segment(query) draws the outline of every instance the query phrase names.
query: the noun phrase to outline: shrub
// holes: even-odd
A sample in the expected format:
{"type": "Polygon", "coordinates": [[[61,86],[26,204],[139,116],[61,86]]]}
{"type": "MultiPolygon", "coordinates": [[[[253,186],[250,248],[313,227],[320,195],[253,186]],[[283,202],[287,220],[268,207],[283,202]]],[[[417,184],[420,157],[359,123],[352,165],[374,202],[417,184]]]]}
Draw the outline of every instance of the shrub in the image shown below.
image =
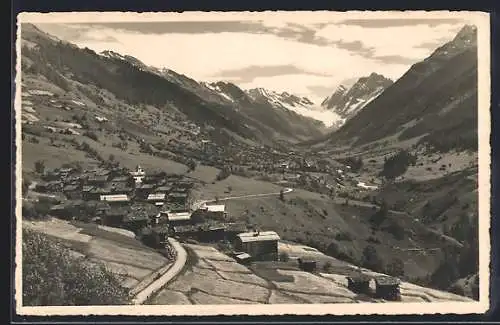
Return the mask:
{"type": "Polygon", "coordinates": [[[284,252],[281,252],[279,256],[279,260],[284,262],[288,262],[289,261],[289,257],[288,253],[284,252]]]}
{"type": "Polygon", "coordinates": [[[386,273],[390,275],[399,277],[404,276],[405,272],[404,271],[404,264],[402,260],[398,258],[393,258],[391,262],[386,266],[386,273]]]}
{"type": "Polygon", "coordinates": [[[101,265],[88,262],[83,258],[78,258],[71,255],[69,250],[59,243],[44,235],[23,229],[23,245],[22,249],[23,259],[22,275],[23,287],[23,305],[31,306],[92,305],[112,305],[128,303],[129,298],[127,290],[120,286],[118,279],[101,265]]]}
{"type": "Polygon", "coordinates": [[[393,235],[396,240],[402,240],[404,239],[405,231],[404,227],[397,222],[393,221],[387,228],[387,231],[393,235]]]}
{"type": "Polygon", "coordinates": [[[383,201],[378,211],[375,212],[370,218],[370,223],[376,227],[380,226],[386,219],[388,215],[389,211],[388,204],[384,201],[383,201]]]}
{"type": "Polygon", "coordinates": [[[364,267],[374,271],[382,271],[383,269],[383,264],[381,259],[375,247],[373,246],[367,246],[363,251],[361,262],[361,265],[364,267]]]}
{"type": "Polygon", "coordinates": [[[84,133],[84,137],[85,136],[97,142],[98,141],[98,137],[96,133],[92,131],[88,131],[84,133]]]}
{"type": "Polygon", "coordinates": [[[229,167],[224,167],[218,174],[216,177],[216,180],[219,181],[223,180],[227,178],[231,175],[231,171],[229,167]]]}
{"type": "Polygon", "coordinates": [[[369,236],[371,237],[368,237],[367,241],[371,243],[380,244],[381,242],[378,238],[374,236],[369,236]]]}
{"type": "Polygon", "coordinates": [[[353,258],[349,255],[343,250],[341,248],[337,242],[333,242],[327,247],[326,252],[327,254],[338,259],[348,262],[354,262],[353,258]]]}
{"type": "Polygon", "coordinates": [[[346,158],[344,162],[345,163],[351,167],[351,171],[356,172],[360,171],[363,166],[363,161],[361,157],[348,157],[350,158],[346,158]]]}
{"type": "Polygon", "coordinates": [[[282,188],[280,191],[279,197],[281,201],[282,201],[286,200],[284,198],[284,191],[282,188]]]}
{"type": "Polygon", "coordinates": [[[43,174],[45,170],[45,162],[42,160],[37,160],[34,165],[35,171],[39,174],[43,174]]]}
{"type": "Polygon", "coordinates": [[[393,179],[399,176],[404,174],[410,165],[414,165],[416,162],[416,156],[411,155],[410,153],[405,150],[401,150],[399,153],[387,159],[384,164],[383,169],[380,174],[388,179],[393,179]]]}
{"type": "Polygon", "coordinates": [[[335,235],[335,239],[338,241],[352,241],[353,239],[350,233],[346,231],[341,231],[343,232],[340,232],[335,235]]]}
{"type": "Polygon", "coordinates": [[[187,165],[189,169],[189,171],[194,171],[196,168],[196,162],[193,160],[189,160],[187,163],[187,165]]]}
{"type": "Polygon", "coordinates": [[[28,178],[23,177],[22,184],[22,195],[25,196],[28,192],[29,186],[31,182],[28,178]]]}

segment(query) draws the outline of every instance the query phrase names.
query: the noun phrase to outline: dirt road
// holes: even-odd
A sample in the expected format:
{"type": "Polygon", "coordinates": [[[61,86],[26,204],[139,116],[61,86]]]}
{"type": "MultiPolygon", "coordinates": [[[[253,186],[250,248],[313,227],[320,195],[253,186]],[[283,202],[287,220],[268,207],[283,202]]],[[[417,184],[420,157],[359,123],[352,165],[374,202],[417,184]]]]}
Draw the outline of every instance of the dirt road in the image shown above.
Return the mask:
{"type": "Polygon", "coordinates": [[[187,260],[187,253],[183,246],[176,240],[172,238],[167,239],[177,253],[176,259],[173,265],[168,269],[166,273],[161,276],[141,291],[137,293],[133,300],[133,304],[142,304],[150,297],[155,293],[164,287],[168,282],[174,278],[180,273],[184,266],[187,260]]]}
{"type": "MultiPolygon", "coordinates": [[[[196,210],[202,207],[204,204],[217,202],[218,201],[225,201],[237,199],[242,199],[258,197],[274,196],[279,195],[282,193],[280,192],[275,192],[271,193],[268,193],[256,194],[237,196],[227,197],[216,199],[207,200],[203,200],[197,201],[192,204],[192,210],[196,210]]],[[[294,190],[291,188],[284,188],[283,190],[283,194],[286,194],[291,192],[294,190]]]]}

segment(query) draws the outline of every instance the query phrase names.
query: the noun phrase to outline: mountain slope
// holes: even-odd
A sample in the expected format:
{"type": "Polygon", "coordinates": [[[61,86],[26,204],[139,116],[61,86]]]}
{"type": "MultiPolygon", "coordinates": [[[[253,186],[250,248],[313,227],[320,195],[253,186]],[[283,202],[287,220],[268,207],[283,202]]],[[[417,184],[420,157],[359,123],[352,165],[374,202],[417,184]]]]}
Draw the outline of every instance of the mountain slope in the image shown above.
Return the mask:
{"type": "Polygon", "coordinates": [[[433,54],[423,61],[414,65],[397,81],[336,132],[332,134],[327,143],[331,144],[350,143],[357,145],[365,144],[392,136],[397,136],[398,140],[403,140],[416,137],[423,137],[422,141],[440,150],[447,150],[451,148],[466,148],[477,149],[477,65],[476,28],[472,26],[465,26],[453,40],[435,50],[433,54]]]}
{"type": "Polygon", "coordinates": [[[72,88],[72,81],[87,85],[93,85],[102,90],[110,92],[118,99],[132,105],[149,105],[169,111],[179,112],[189,120],[201,125],[209,125],[217,129],[225,129],[245,139],[268,143],[275,139],[294,141],[306,139],[320,134],[321,125],[296,114],[283,115],[271,110],[261,120],[246,114],[237,103],[227,100],[192,79],[167,69],[161,70],[147,66],[136,58],[108,51],[98,54],[89,49],[81,49],[71,44],[51,37],[34,26],[26,24],[22,28],[24,42],[35,45],[28,47],[24,47],[22,52],[24,61],[32,69],[27,72],[41,75],[68,91],[72,88]],[[275,122],[285,118],[278,129],[275,122]],[[305,128],[300,127],[302,123],[306,124],[305,128]]]}
{"type": "Polygon", "coordinates": [[[234,105],[239,112],[258,122],[263,124],[273,131],[285,136],[298,138],[302,140],[308,138],[322,135],[322,131],[325,127],[323,123],[317,120],[302,115],[297,109],[304,108],[314,104],[306,98],[302,98],[286,93],[279,95],[274,92],[268,91],[262,88],[245,91],[232,83],[224,82],[217,82],[215,83],[202,83],[206,88],[216,93],[226,101],[234,105]]]}
{"type": "Polygon", "coordinates": [[[341,84],[334,93],[322,102],[321,106],[326,109],[332,110],[339,114],[343,119],[349,119],[355,115],[369,103],[383,92],[387,88],[392,85],[393,81],[381,75],[373,73],[369,76],[360,78],[352,87],[348,89],[341,84]]]}

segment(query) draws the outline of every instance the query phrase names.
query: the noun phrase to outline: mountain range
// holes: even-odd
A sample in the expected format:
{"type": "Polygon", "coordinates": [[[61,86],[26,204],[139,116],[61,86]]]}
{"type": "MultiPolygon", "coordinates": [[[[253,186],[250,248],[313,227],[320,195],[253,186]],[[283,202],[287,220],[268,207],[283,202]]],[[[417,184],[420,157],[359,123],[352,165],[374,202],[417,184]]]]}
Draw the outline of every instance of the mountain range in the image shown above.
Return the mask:
{"type": "MultiPolygon", "coordinates": [[[[426,59],[413,65],[407,72],[373,99],[365,101],[363,109],[358,111],[356,115],[348,120],[340,129],[317,141],[327,147],[333,147],[343,144],[362,145],[378,141],[401,141],[416,138],[423,144],[438,150],[465,149],[477,149],[477,93],[478,89],[477,72],[477,30],[475,26],[467,25],[461,29],[454,39],[438,48],[426,59]]],[[[323,103],[333,108],[329,102],[338,103],[333,98],[344,98],[341,94],[350,92],[342,89],[337,96],[332,96],[323,103]]],[[[384,81],[388,85],[390,81],[384,81]]]]}
{"type": "Polygon", "coordinates": [[[373,73],[368,76],[360,78],[352,87],[348,88],[342,85],[339,86],[334,93],[326,98],[320,105],[325,109],[332,110],[338,114],[342,119],[347,120],[351,118],[355,115],[393,83],[393,81],[377,73],[373,73]]]}
{"type": "MultiPolygon", "coordinates": [[[[28,46],[23,46],[22,54],[25,71],[41,75],[67,91],[72,91],[74,82],[85,85],[93,85],[102,90],[109,91],[118,99],[132,105],[149,104],[166,110],[179,112],[187,119],[199,124],[209,125],[217,129],[224,129],[242,138],[258,142],[271,143],[276,140],[292,142],[302,141],[322,135],[325,129],[324,123],[279,106],[274,102],[255,97],[254,91],[245,92],[233,84],[225,83],[214,84],[232,93],[231,97],[217,90],[214,85],[204,84],[169,69],[160,69],[148,66],[136,58],[111,51],[105,51],[99,54],[87,48],[81,49],[70,43],[59,40],[45,33],[33,25],[27,24],[23,26],[22,38],[28,46]]],[[[289,94],[282,102],[293,106],[295,98],[289,94]]],[[[308,103],[307,99],[301,99],[303,103],[308,103]]]]}
{"type": "Polygon", "coordinates": [[[428,58],[414,65],[400,78],[395,82],[377,73],[361,78],[350,88],[341,86],[321,103],[320,111],[332,113],[333,119],[333,129],[340,128],[328,134],[325,124],[316,119],[309,117],[318,112],[318,106],[306,98],[283,92],[277,92],[259,88],[244,90],[229,82],[203,83],[169,69],[161,69],[148,66],[136,58],[111,51],[96,53],[88,48],[82,49],[70,43],[56,39],[40,30],[35,25],[23,25],[23,39],[28,45],[23,46],[23,68],[29,72],[39,74],[67,91],[71,91],[73,83],[94,85],[98,88],[111,92],[118,99],[132,105],[150,104],[168,111],[180,112],[186,119],[202,125],[209,125],[255,142],[269,144],[284,140],[290,143],[321,143],[328,146],[348,143],[358,145],[365,144],[387,138],[401,140],[420,137],[421,141],[440,149],[477,147],[477,52],[476,29],[472,26],[465,26],[453,40],[436,49],[428,58]]]}
{"type": "MultiPolygon", "coordinates": [[[[341,86],[323,101],[322,105],[316,105],[307,98],[261,88],[245,90],[230,82],[201,82],[173,70],[148,66],[136,58],[111,51],[95,52],[52,37],[31,24],[22,24],[22,52],[23,115],[30,114],[34,117],[23,126],[23,169],[36,165],[36,161],[47,159],[47,166],[59,166],[61,161],[104,161],[108,156],[127,164],[154,165],[173,173],[177,170],[186,170],[192,159],[197,160],[192,176],[198,175],[208,187],[203,188],[212,196],[211,185],[222,188],[213,169],[206,166],[238,166],[242,156],[250,156],[252,165],[262,174],[261,164],[276,163],[275,153],[288,153],[329,166],[343,165],[338,156],[360,154],[360,160],[365,166],[359,174],[359,181],[378,180],[386,158],[384,150],[375,153],[364,151],[364,146],[375,143],[385,149],[386,142],[393,142],[401,148],[404,141],[426,145],[442,151],[461,149],[477,150],[477,32],[474,26],[465,26],[453,40],[436,49],[429,57],[414,65],[400,78],[394,82],[376,73],[359,79],[352,87],[341,86]],[[333,123],[330,131],[325,124],[308,116],[328,113],[333,123]],[[301,151],[298,144],[319,149],[320,153],[301,151]],[[58,135],[52,130],[60,126],[71,133],[58,135]],[[52,93],[51,97],[39,96],[44,92],[52,93]],[[334,157],[333,150],[341,153],[334,157]]],[[[400,213],[390,214],[386,227],[393,221],[397,231],[408,228],[401,240],[388,234],[393,230],[379,229],[376,233],[368,220],[373,210],[346,199],[342,207],[328,196],[297,190],[294,198],[284,201],[249,200],[236,208],[245,211],[254,205],[256,224],[275,227],[289,239],[320,244],[325,251],[342,253],[344,258],[361,258],[364,248],[374,243],[384,257],[401,256],[406,263],[408,255],[395,249],[393,245],[446,247],[447,243],[430,242],[421,221],[415,221],[414,216],[425,216],[433,227],[444,224],[453,231],[468,229],[467,234],[461,234],[463,242],[472,241],[472,225],[477,221],[477,185],[471,177],[478,172],[470,169],[467,173],[450,174],[431,183],[427,181],[383,184],[377,196],[369,195],[359,199],[389,203],[411,213],[404,219],[400,213]],[[334,238],[334,229],[347,231],[348,237],[334,238]],[[469,221],[468,210],[476,215],[467,223],[455,223],[458,217],[469,221]]],[[[227,179],[237,190],[255,187],[258,193],[282,187],[267,181],[255,182],[247,176],[227,179]]],[[[416,276],[424,275],[441,261],[440,256],[419,256],[408,268],[416,276]]],[[[312,185],[316,183],[316,174],[309,177],[299,177],[312,185]]],[[[424,175],[432,176],[430,169],[429,165],[420,165],[424,175]]],[[[455,168],[455,163],[445,165],[440,156],[433,163],[455,168]]],[[[426,153],[419,156],[421,164],[430,159],[426,153]]],[[[474,268],[470,258],[463,258],[464,263],[474,268]]],[[[452,273],[446,268],[442,268],[444,276],[452,273]]]]}

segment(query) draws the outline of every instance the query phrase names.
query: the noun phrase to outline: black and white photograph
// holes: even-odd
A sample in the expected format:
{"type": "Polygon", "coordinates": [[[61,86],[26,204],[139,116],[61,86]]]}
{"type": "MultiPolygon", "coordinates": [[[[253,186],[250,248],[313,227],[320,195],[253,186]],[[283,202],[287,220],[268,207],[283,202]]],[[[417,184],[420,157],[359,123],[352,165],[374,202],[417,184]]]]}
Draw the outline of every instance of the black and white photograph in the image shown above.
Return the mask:
{"type": "Polygon", "coordinates": [[[305,315],[481,313],[489,309],[490,215],[490,25],[489,13],[450,11],[309,11],[130,13],[122,12],[20,13],[17,18],[15,123],[16,127],[16,313],[26,315],[305,315]]]}

